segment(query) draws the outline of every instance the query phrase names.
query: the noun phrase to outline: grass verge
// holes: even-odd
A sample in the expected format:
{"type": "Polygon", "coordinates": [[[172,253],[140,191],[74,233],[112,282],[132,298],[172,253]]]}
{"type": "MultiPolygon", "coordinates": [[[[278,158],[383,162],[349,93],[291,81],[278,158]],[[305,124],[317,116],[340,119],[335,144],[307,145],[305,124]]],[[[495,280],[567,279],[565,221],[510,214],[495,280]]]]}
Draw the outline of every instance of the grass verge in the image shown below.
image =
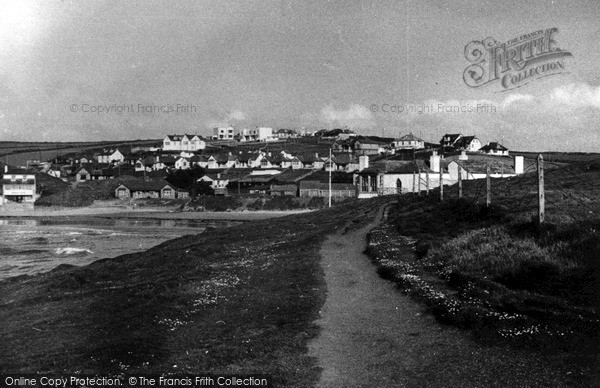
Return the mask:
{"type": "Polygon", "coordinates": [[[356,227],[369,222],[387,198],[365,201],[352,201],[326,210],[254,222],[229,228],[209,230],[197,236],[187,236],[164,243],[145,252],[100,260],[84,267],[61,266],[50,272],[31,277],[23,276],[0,282],[0,335],[3,339],[0,368],[4,373],[97,373],[101,374],[258,373],[271,375],[276,386],[304,387],[314,384],[319,373],[314,360],[307,356],[307,341],[317,334],[313,323],[324,300],[325,288],[318,251],[326,234],[348,225],[356,227]]]}

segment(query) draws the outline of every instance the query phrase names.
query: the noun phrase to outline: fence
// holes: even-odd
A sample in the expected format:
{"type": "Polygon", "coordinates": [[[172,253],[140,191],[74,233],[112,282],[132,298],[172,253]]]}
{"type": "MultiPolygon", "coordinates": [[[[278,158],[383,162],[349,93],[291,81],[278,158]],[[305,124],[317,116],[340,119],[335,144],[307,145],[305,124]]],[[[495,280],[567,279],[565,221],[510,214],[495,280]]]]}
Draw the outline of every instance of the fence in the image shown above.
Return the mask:
{"type": "Polygon", "coordinates": [[[495,206],[502,206],[509,214],[530,213],[540,223],[545,223],[548,217],[567,219],[574,221],[597,220],[600,212],[600,157],[589,156],[588,160],[564,161],[549,161],[540,154],[535,162],[530,162],[522,174],[512,177],[499,179],[490,177],[489,170],[485,179],[469,180],[460,180],[451,186],[442,187],[437,194],[441,200],[452,198],[460,198],[478,205],[495,206]]]}

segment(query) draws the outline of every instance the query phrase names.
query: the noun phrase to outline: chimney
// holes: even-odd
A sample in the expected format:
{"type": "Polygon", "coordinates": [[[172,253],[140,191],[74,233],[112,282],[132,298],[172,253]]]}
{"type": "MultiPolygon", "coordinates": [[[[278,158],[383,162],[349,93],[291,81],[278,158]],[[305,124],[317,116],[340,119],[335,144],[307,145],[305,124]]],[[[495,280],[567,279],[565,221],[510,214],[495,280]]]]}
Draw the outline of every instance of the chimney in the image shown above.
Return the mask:
{"type": "Polygon", "coordinates": [[[430,157],[430,169],[434,172],[439,172],[440,170],[440,157],[435,149],[430,157]]]}
{"type": "Polygon", "coordinates": [[[461,154],[458,159],[461,160],[468,160],[468,157],[465,150],[461,151],[461,154]]]}
{"type": "Polygon", "coordinates": [[[219,179],[221,179],[221,174],[219,173],[217,173],[217,179],[221,180],[219,179]]]}
{"type": "Polygon", "coordinates": [[[4,173],[8,173],[8,165],[5,165],[4,168],[4,173]]]}
{"type": "Polygon", "coordinates": [[[319,155],[316,151],[315,156],[316,157],[314,158],[319,159],[319,155]]]}
{"type": "Polygon", "coordinates": [[[524,157],[522,156],[515,156],[514,159],[514,168],[516,175],[523,174],[524,170],[524,157]]]}
{"type": "Polygon", "coordinates": [[[359,157],[359,171],[361,171],[369,167],[369,156],[367,155],[362,155],[360,156],[359,157]]]}

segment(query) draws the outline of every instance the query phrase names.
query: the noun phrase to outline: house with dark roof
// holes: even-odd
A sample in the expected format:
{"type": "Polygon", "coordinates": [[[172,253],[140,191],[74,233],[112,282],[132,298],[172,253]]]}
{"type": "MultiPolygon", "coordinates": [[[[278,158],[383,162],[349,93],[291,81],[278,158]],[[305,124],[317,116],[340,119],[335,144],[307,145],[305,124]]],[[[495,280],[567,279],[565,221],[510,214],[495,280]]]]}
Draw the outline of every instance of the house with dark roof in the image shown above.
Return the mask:
{"type": "Polygon", "coordinates": [[[464,136],[461,134],[445,134],[440,141],[443,148],[447,149],[464,150],[469,152],[478,151],[481,147],[481,141],[474,136],[464,136]]]}
{"type": "Polygon", "coordinates": [[[125,182],[119,185],[115,190],[115,197],[121,199],[133,199],[156,198],[173,199],[177,197],[177,190],[174,186],[163,180],[153,180],[137,179],[125,182]]]}
{"type": "Polygon", "coordinates": [[[497,178],[509,177],[519,175],[524,173],[524,160],[523,156],[516,156],[513,158],[505,156],[485,155],[475,153],[467,155],[464,151],[460,156],[454,156],[446,158],[449,175],[448,183],[452,184],[458,181],[458,175],[460,174],[462,180],[485,179],[487,175],[487,169],[490,168],[490,177],[497,178]]]}
{"type": "Polygon", "coordinates": [[[226,173],[216,172],[210,172],[199,178],[196,182],[208,182],[213,190],[215,195],[227,195],[228,192],[227,187],[230,181],[229,177],[226,173]]]}
{"type": "Polygon", "coordinates": [[[386,149],[391,143],[383,140],[369,138],[365,137],[358,137],[354,142],[354,152],[360,155],[377,155],[385,152],[386,149]]]}
{"type": "Polygon", "coordinates": [[[509,156],[509,151],[507,148],[496,142],[489,142],[489,143],[479,149],[480,152],[491,155],[508,156],[509,156]]]}
{"type": "Polygon", "coordinates": [[[382,195],[400,194],[418,192],[439,186],[439,173],[430,168],[422,159],[412,160],[413,161],[391,160],[382,160],[369,165],[368,160],[364,162],[365,168],[359,171],[354,173],[354,180],[358,187],[359,193],[359,197],[364,198],[382,195]]]}
{"type": "Polygon", "coordinates": [[[104,151],[98,155],[97,155],[96,159],[98,163],[112,163],[114,162],[119,163],[123,163],[125,159],[124,155],[117,149],[116,150],[112,150],[104,151]]]}
{"type": "Polygon", "coordinates": [[[206,143],[200,136],[196,135],[191,135],[185,134],[183,135],[167,135],[163,140],[163,151],[196,151],[201,150],[206,148],[206,143]]]}
{"type": "Polygon", "coordinates": [[[421,149],[425,147],[425,143],[424,140],[416,136],[411,133],[408,134],[396,139],[392,142],[392,147],[395,149],[421,149]]]}

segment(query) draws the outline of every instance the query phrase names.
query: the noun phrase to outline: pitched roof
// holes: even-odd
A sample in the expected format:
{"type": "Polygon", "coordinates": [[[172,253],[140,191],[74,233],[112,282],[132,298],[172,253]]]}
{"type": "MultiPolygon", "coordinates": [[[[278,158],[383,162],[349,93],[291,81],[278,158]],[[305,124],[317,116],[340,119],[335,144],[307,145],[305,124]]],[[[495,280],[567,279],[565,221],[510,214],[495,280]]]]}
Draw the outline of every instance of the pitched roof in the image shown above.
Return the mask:
{"type": "Polygon", "coordinates": [[[423,141],[422,139],[417,137],[411,133],[407,134],[409,135],[405,135],[399,138],[398,140],[401,141],[417,141],[421,142],[423,141]]]}
{"type": "Polygon", "coordinates": [[[168,186],[175,189],[175,187],[164,180],[148,180],[138,179],[136,180],[129,180],[124,182],[120,185],[124,186],[131,191],[159,191],[165,187],[168,186]]]}
{"type": "Polygon", "coordinates": [[[374,163],[371,167],[364,169],[361,173],[407,174],[422,172],[432,172],[423,160],[418,159],[413,161],[391,160],[384,160],[374,163]]]}
{"type": "Polygon", "coordinates": [[[504,156],[496,156],[481,154],[468,154],[468,160],[460,160],[458,156],[451,156],[446,158],[447,165],[454,161],[467,171],[471,173],[485,174],[487,166],[489,164],[492,174],[514,174],[514,159],[504,156]]]}
{"type": "Polygon", "coordinates": [[[508,149],[500,144],[496,142],[489,142],[488,144],[480,148],[480,151],[488,151],[492,150],[497,151],[508,151],[508,149]]]}
{"type": "Polygon", "coordinates": [[[275,182],[284,183],[292,182],[296,182],[309,176],[314,173],[312,170],[298,170],[288,169],[280,174],[276,175],[274,179],[275,182]]]}

